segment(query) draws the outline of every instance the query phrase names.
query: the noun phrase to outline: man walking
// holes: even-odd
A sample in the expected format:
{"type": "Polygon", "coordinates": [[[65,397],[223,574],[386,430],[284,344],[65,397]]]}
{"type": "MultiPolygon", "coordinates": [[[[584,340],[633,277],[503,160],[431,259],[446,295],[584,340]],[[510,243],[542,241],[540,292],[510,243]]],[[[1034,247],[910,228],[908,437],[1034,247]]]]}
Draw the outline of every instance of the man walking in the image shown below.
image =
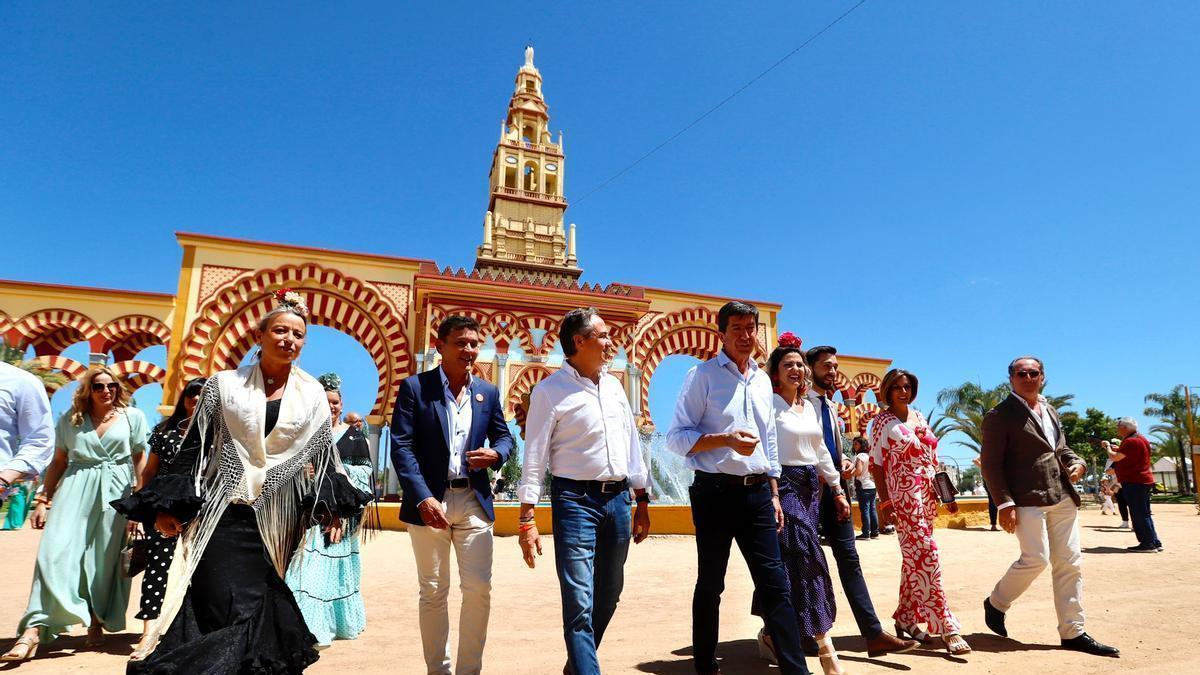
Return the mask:
{"type": "MultiPolygon", "coordinates": [[[[866,641],[868,655],[874,657],[889,653],[903,653],[916,648],[919,643],[913,640],[902,640],[884,631],[875,611],[862,571],[855,541],[855,534],[852,519],[839,520],[832,491],[823,484],[820,508],[821,527],[835,559],[842,586],[861,634],[866,641]]],[[[804,357],[812,372],[813,386],[807,395],[818,415],[825,443],[831,453],[835,466],[845,468],[841,450],[843,446],[843,436],[838,424],[833,397],[837,390],[836,383],[839,371],[836,348],[830,346],[818,346],[807,351],[804,357]]],[[[811,636],[803,636],[806,653],[817,654],[817,646],[811,636]]]]}
{"type": "Polygon", "coordinates": [[[1139,545],[1127,548],[1132,552],[1160,553],[1163,549],[1152,520],[1150,496],[1155,482],[1151,469],[1150,442],[1138,432],[1137,421],[1130,417],[1124,417],[1117,421],[1118,435],[1122,440],[1117,450],[1108,449],[1108,456],[1113,462],[1113,468],[1127,502],[1134,531],[1139,545]]]}
{"type": "Polygon", "coordinates": [[[983,434],[981,456],[984,479],[998,505],[1000,526],[1006,531],[1017,535],[1021,553],[984,602],[986,625],[999,635],[1007,637],[1006,612],[1049,563],[1052,569],[1054,599],[1062,647],[1068,649],[1102,656],[1118,656],[1118,649],[1097,642],[1085,632],[1082,604],[1082,574],[1078,519],[1079,497],[1072,484],[1084,474],[1086,464],[1068,448],[1057,412],[1040,393],[1046,381],[1042,360],[1027,355],[1010,362],[1008,369],[1012,394],[985,415],[982,425],[983,434]]]}
{"type": "Polygon", "coordinates": [[[53,455],[54,432],[49,401],[44,387],[35,375],[5,362],[0,362],[0,503],[20,481],[35,479],[46,467],[53,455]]]}
{"type": "Polygon", "coordinates": [[[569,311],[561,322],[559,336],[565,359],[559,370],[533,388],[525,427],[526,440],[519,494],[521,505],[519,541],[525,561],[532,568],[541,546],[534,513],[548,464],[550,470],[555,562],[562,600],[563,628],[569,662],[563,672],[572,675],[600,675],[597,650],[621,596],[630,539],[639,544],[649,534],[648,473],[642,459],[640,439],[631,409],[620,382],[606,371],[615,350],[608,327],[593,307],[569,311]],[[631,523],[631,487],[638,504],[631,523]]]}
{"type": "Polygon", "coordinates": [[[470,375],[482,341],[479,324],[469,317],[449,316],[439,326],[436,347],[441,357],[440,367],[409,377],[401,383],[391,427],[392,458],[404,496],[399,518],[406,522],[415,557],[419,583],[419,623],[428,674],[450,674],[448,600],[451,547],[457,557],[462,601],[455,673],[473,675],[480,672],[490,610],[494,510],[488,468],[499,469],[515,445],[506,423],[496,386],[470,375]]]}
{"type": "Polygon", "coordinates": [[[776,480],[780,476],[771,382],[752,359],[758,328],[758,310],[751,305],[736,301],[725,304],[718,312],[718,330],[722,333],[723,347],[717,356],[691,369],[686,376],[666,440],[668,449],[684,457],[688,468],[695,470],[695,479],[689,490],[698,558],[698,573],[693,600],[693,659],[697,673],[720,673],[716,657],[719,628],[719,608],[731,545],[735,539],[751,573],[756,591],[763,601],[763,618],[775,648],[780,670],[786,674],[809,674],[799,642],[800,637],[779,547],[778,531],[783,521],[776,480]]]}

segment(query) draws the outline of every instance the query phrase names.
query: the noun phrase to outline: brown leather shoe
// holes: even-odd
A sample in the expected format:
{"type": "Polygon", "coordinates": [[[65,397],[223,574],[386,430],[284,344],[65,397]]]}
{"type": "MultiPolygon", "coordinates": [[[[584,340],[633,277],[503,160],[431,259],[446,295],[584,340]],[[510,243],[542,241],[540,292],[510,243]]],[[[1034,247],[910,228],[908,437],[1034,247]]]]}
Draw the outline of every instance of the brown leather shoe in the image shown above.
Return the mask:
{"type": "Polygon", "coordinates": [[[916,648],[919,644],[916,640],[902,640],[884,631],[867,641],[867,652],[869,657],[876,657],[891,653],[902,653],[910,651],[916,648]]]}

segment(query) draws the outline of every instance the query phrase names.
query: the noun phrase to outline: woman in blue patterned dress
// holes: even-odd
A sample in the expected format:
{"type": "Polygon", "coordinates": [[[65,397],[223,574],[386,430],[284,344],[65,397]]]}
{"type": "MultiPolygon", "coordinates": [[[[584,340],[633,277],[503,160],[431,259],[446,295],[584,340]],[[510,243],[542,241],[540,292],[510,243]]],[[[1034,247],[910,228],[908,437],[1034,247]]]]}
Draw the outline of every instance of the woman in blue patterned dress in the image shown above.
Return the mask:
{"type": "MultiPolygon", "coordinates": [[[[360,589],[361,567],[358,530],[362,524],[351,522],[341,542],[330,545],[318,525],[308,532],[302,553],[293,562],[288,572],[287,583],[292,590],[310,631],[317,639],[317,649],[328,647],[333,640],[356,638],[365,629],[365,611],[360,589]]],[[[342,421],[343,400],[340,390],[341,380],[335,373],[327,373],[317,378],[325,388],[330,409],[333,438],[349,481],[359,490],[374,495],[373,466],[367,441],[361,430],[342,421]]]]}

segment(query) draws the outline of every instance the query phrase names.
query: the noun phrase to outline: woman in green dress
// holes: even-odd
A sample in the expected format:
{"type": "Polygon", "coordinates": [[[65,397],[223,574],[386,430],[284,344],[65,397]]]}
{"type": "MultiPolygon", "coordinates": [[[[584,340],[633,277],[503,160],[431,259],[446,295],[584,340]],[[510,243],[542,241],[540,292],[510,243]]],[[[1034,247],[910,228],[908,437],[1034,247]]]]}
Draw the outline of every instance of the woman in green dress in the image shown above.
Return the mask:
{"type": "MultiPolygon", "coordinates": [[[[301,610],[309,630],[316,638],[318,650],[330,646],[332,641],[355,639],[365,628],[365,609],[360,591],[361,569],[358,532],[361,523],[358,518],[347,521],[342,541],[333,544],[325,535],[320,525],[313,525],[307,533],[303,549],[290,566],[286,579],[301,610]]],[[[373,467],[368,443],[362,431],[342,420],[343,403],[340,377],[334,373],[326,373],[317,378],[325,390],[331,414],[332,436],[350,483],[359,490],[374,496],[373,467]]]]}
{"type": "Polygon", "coordinates": [[[97,367],[83,377],[70,409],[56,424],[56,454],[46,472],[43,492],[37,497],[31,523],[35,529],[43,528],[28,607],[19,625],[20,638],[9,652],[0,657],[1,661],[21,661],[34,657],[40,642],[49,642],[75,625],[88,626],[88,646],[98,646],[105,632],[124,631],[131,580],[122,574],[120,558],[128,523],[108,502],[129,495],[139,472],[134,464],[141,461],[149,433],[145,415],[129,405],[129,395],[111,370],[97,367]]]}

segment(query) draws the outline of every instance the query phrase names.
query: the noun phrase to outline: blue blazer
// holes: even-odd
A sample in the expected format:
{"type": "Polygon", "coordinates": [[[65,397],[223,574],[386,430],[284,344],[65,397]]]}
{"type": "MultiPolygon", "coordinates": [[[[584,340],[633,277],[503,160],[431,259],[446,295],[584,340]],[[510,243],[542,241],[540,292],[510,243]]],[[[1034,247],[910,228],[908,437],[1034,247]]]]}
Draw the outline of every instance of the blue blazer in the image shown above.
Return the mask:
{"type": "MultiPolygon", "coordinates": [[[[439,367],[404,379],[400,386],[391,426],[391,450],[393,462],[402,490],[401,520],[407,523],[424,525],[416,505],[431,496],[442,502],[447,487],[450,456],[445,394],[439,367]]],[[[514,447],[514,440],[505,421],[498,391],[495,385],[473,376],[468,387],[472,409],[472,422],[466,445],[468,451],[483,447],[486,439],[490,448],[499,454],[499,459],[492,468],[497,470],[508,459],[514,447]]],[[[466,474],[487,517],[494,521],[493,498],[487,469],[467,470],[466,474]]],[[[464,452],[463,467],[468,467],[464,452]]]]}

